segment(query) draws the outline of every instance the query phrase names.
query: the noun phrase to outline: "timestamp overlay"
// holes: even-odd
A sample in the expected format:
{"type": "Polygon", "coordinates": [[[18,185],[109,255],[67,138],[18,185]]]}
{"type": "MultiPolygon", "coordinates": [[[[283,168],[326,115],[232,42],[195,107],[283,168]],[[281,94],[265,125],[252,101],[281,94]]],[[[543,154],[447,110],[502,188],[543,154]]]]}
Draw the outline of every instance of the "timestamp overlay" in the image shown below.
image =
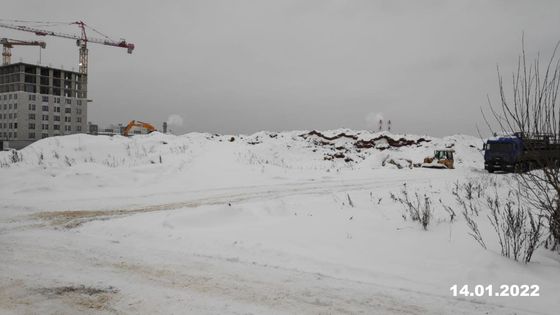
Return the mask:
{"type": "Polygon", "coordinates": [[[540,286],[536,284],[501,284],[497,285],[489,284],[477,284],[473,285],[463,284],[454,284],[450,286],[449,290],[452,296],[457,297],[536,297],[540,296],[540,286]]]}

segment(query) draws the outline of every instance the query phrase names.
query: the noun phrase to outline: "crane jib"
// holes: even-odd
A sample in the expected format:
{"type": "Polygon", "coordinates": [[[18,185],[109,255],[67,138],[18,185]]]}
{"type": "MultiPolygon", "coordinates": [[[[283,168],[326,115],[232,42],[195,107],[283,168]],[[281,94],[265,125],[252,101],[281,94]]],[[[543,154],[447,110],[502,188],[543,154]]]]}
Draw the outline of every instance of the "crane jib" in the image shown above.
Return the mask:
{"type": "MultiPolygon", "coordinates": [[[[132,43],[128,43],[124,40],[118,41],[114,41],[105,39],[91,38],[85,36],[85,32],[81,35],[69,34],[45,30],[35,28],[22,25],[16,25],[12,24],[0,23],[0,27],[33,33],[37,36],[52,36],[66,38],[70,39],[81,40],[85,43],[95,43],[109,46],[125,48],[130,55],[136,46],[132,43]]],[[[71,23],[73,24],[77,24],[84,30],[85,23],[71,23]]]]}

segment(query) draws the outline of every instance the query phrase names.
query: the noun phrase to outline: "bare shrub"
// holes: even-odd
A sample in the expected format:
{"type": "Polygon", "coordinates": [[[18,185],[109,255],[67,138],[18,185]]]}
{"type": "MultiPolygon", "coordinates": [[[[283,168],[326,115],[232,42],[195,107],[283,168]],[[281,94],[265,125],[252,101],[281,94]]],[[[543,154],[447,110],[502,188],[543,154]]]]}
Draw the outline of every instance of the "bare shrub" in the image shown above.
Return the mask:
{"type": "Polygon", "coordinates": [[[70,167],[74,161],[74,160],[65,155],[64,158],[65,156],[64,160],[66,164],[66,165],[70,167]]]}
{"type": "Polygon", "coordinates": [[[469,228],[471,232],[468,234],[471,236],[485,249],[487,249],[486,245],[481,234],[479,228],[478,230],[478,225],[476,221],[467,213],[469,212],[464,211],[463,213],[463,217],[465,218],[467,225],[469,228]]]}
{"type": "MultiPolygon", "coordinates": [[[[467,180],[467,182],[462,184],[458,181],[455,182],[451,192],[457,203],[461,208],[461,212],[470,231],[469,235],[486,250],[487,248],[480,231],[477,223],[473,216],[478,216],[480,212],[479,205],[479,199],[484,195],[482,187],[485,186],[477,179],[471,178],[467,180]]],[[[449,212],[455,213],[451,207],[443,204],[441,205],[449,212]]]]}
{"type": "Polygon", "coordinates": [[[422,196],[417,192],[414,193],[414,199],[409,195],[406,183],[405,183],[402,188],[400,196],[395,195],[391,193],[391,198],[395,200],[403,205],[405,210],[405,214],[403,214],[403,218],[407,219],[406,218],[407,213],[411,220],[419,222],[422,226],[424,230],[427,230],[433,214],[431,207],[431,201],[429,197],[425,194],[422,196]]]}
{"type": "MultiPolygon", "coordinates": [[[[546,216],[541,214],[535,215],[526,204],[524,204],[520,193],[516,190],[509,190],[505,197],[500,195],[497,186],[491,195],[485,193],[481,194],[486,198],[482,206],[488,212],[487,217],[496,235],[501,255],[519,261],[526,263],[530,262],[535,250],[543,244],[543,232],[545,228],[545,220],[546,216]]],[[[476,211],[472,211],[469,204],[475,205],[475,203],[467,203],[460,195],[456,200],[463,208],[462,214],[470,231],[469,235],[486,250],[487,248],[478,226],[476,218],[480,212],[478,207],[476,211]]]]}
{"type": "Polygon", "coordinates": [[[10,153],[9,159],[12,164],[15,164],[19,162],[23,161],[23,156],[20,151],[15,150],[11,150],[10,153]]]}
{"type": "Polygon", "coordinates": [[[487,204],[490,211],[488,218],[496,233],[501,250],[502,256],[512,258],[517,261],[521,260],[526,263],[530,261],[535,250],[542,244],[543,226],[543,215],[534,215],[527,207],[523,205],[520,194],[516,191],[510,190],[506,202],[502,203],[497,193],[492,197],[487,197],[487,204]]]}
{"type": "Polygon", "coordinates": [[[452,223],[454,222],[456,215],[456,214],[452,207],[449,206],[444,204],[440,197],[439,201],[443,208],[449,215],[450,217],[449,222],[452,223]]]}
{"type": "MultiPolygon", "coordinates": [[[[539,136],[546,136],[548,145],[557,146],[560,142],[560,98],[558,98],[560,90],[560,56],[558,52],[560,42],[556,44],[549,59],[543,65],[540,52],[533,58],[529,58],[526,53],[524,37],[522,39],[521,52],[517,62],[516,70],[512,75],[510,90],[506,90],[501,72],[498,67],[498,86],[500,94],[498,105],[493,105],[489,100],[490,122],[484,114],[485,121],[492,133],[512,134],[516,133],[526,137],[539,136]]],[[[546,216],[550,235],[546,245],[549,249],[560,250],[560,158],[557,153],[545,152],[537,158],[533,158],[522,165],[514,178],[519,185],[518,191],[526,203],[546,216]],[[539,170],[530,170],[537,167],[539,170]]],[[[529,150],[539,150],[539,142],[532,141],[524,141],[524,146],[529,150]]]]}
{"type": "MultiPolygon", "coordinates": [[[[519,189],[511,188],[505,193],[500,194],[500,188],[496,180],[487,180],[485,176],[481,178],[472,178],[464,183],[455,182],[451,192],[460,208],[464,219],[470,231],[469,235],[486,250],[487,246],[479,229],[477,219],[480,213],[484,211],[496,235],[502,256],[526,263],[530,262],[534,253],[543,243],[544,230],[546,229],[546,216],[542,211],[537,215],[530,209],[531,204],[526,202],[519,189]]],[[[448,212],[453,211],[452,207],[444,204],[439,200],[448,212]]]]}
{"type": "Polygon", "coordinates": [[[476,203],[475,204],[472,200],[468,200],[464,199],[462,195],[458,194],[453,194],[457,203],[458,203],[462,210],[462,212],[465,212],[470,215],[474,215],[478,216],[479,212],[479,210],[476,203]]]}
{"type": "MultiPolygon", "coordinates": [[[[424,195],[424,202],[420,210],[420,222],[425,231],[427,228],[431,220],[432,216],[431,203],[430,198],[426,195],[424,195]]],[[[418,195],[416,194],[416,195],[418,199],[418,195]]]]}
{"type": "Polygon", "coordinates": [[[354,204],[349,194],[347,192],[347,198],[349,206],[354,207],[354,204]]]}

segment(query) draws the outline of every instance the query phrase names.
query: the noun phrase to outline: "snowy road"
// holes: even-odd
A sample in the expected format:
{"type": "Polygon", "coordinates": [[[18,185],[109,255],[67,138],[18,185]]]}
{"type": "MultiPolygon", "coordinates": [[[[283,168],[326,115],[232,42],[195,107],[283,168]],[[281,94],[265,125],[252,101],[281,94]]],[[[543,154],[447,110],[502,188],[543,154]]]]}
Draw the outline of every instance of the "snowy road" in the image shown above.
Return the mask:
{"type": "MultiPolygon", "coordinates": [[[[113,240],[111,234],[97,235],[80,232],[84,223],[95,221],[105,225],[106,220],[118,218],[125,226],[128,215],[155,212],[143,215],[160,216],[171,210],[183,211],[205,206],[248,203],[306,195],[326,197],[339,192],[368,191],[400,186],[404,178],[377,179],[332,180],[224,189],[202,192],[187,192],[182,195],[199,194],[205,197],[179,202],[104,210],[36,212],[29,216],[3,221],[0,245],[4,254],[0,259],[1,274],[0,303],[4,312],[23,313],[71,313],[80,312],[164,314],[179,313],[213,314],[222,313],[289,314],[298,313],[321,314],[373,314],[446,314],[450,313],[465,314],[488,312],[495,314],[527,313],[527,311],[479,301],[460,300],[449,296],[407,289],[369,280],[362,281],[294,268],[239,258],[162,248],[136,240],[133,246],[123,250],[119,240],[113,240]]],[[[408,174],[407,183],[426,184],[427,179],[421,175],[413,179],[408,174]]],[[[453,180],[453,175],[442,173],[436,179],[453,180]]]]}
{"type": "Polygon", "coordinates": [[[4,311],[11,311],[15,313],[74,313],[84,311],[84,306],[89,306],[89,312],[160,314],[178,314],[182,313],[203,314],[231,313],[280,314],[304,313],[309,314],[450,314],[469,314],[487,312],[494,314],[513,314],[516,310],[491,305],[457,300],[450,297],[433,295],[369,283],[335,278],[319,274],[216,257],[199,256],[195,254],[173,258],[172,253],[157,252],[152,254],[169,260],[169,264],[147,265],[136,262],[130,257],[119,257],[118,253],[108,253],[98,248],[85,250],[68,243],[81,243],[81,240],[63,241],[69,236],[55,233],[41,246],[37,246],[35,240],[18,239],[17,244],[1,242],[1,247],[14,255],[0,258],[2,269],[12,276],[3,276],[0,289],[0,301],[4,311]],[[64,286],[69,284],[77,288],[81,286],[110,290],[92,295],[64,293],[56,295],[46,294],[42,291],[64,286]],[[29,269],[35,271],[23,277],[29,269]],[[35,259],[39,253],[41,260],[35,259]]]}

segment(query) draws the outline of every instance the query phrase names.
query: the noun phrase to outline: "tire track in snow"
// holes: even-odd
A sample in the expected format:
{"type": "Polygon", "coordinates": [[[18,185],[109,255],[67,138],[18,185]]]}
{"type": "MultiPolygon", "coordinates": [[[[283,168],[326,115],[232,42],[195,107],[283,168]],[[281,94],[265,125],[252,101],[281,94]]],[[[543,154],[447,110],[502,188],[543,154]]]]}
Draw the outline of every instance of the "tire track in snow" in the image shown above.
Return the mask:
{"type": "MultiPolygon", "coordinates": [[[[237,193],[226,193],[187,201],[128,208],[119,208],[107,210],[70,210],[41,212],[30,215],[32,219],[39,219],[54,227],[75,228],[87,222],[99,220],[107,220],[119,217],[141,213],[165,211],[186,208],[194,208],[205,205],[210,205],[225,204],[229,202],[239,203],[251,200],[266,199],[276,199],[290,196],[301,195],[316,195],[329,194],[334,192],[362,190],[385,187],[389,184],[393,184],[405,181],[417,183],[422,182],[428,182],[437,178],[430,177],[430,179],[422,178],[401,178],[392,180],[374,181],[366,179],[356,180],[315,182],[302,184],[300,183],[294,183],[266,186],[259,189],[237,193]]],[[[243,186],[234,190],[241,190],[245,189],[243,186]]]]}
{"type": "MultiPolygon", "coordinates": [[[[216,313],[216,309],[208,308],[208,301],[212,301],[211,308],[221,304],[244,305],[254,305],[265,313],[274,314],[414,314],[463,314],[483,313],[498,314],[539,314],[496,304],[455,298],[367,282],[335,277],[318,273],[229,259],[225,257],[192,254],[183,255],[179,262],[163,250],[151,254],[173,263],[161,263],[138,261],[133,257],[145,257],[147,253],[127,256],[117,255],[109,249],[95,247],[86,249],[75,246],[81,242],[69,241],[66,230],[49,242],[38,243],[30,239],[21,239],[11,247],[18,248],[18,255],[0,258],[0,266],[6,264],[12,272],[8,282],[10,286],[18,283],[20,291],[0,290],[0,301],[5,301],[8,308],[22,307],[33,314],[45,299],[32,293],[47,283],[55,282],[59,285],[86,286],[110,286],[118,290],[120,298],[109,305],[116,313],[170,313],[165,310],[173,305],[173,298],[189,296],[198,313],[216,313]],[[35,265],[40,252],[43,275],[39,280],[24,271],[35,265]],[[149,287],[152,294],[139,296],[136,287],[149,287]],[[61,282],[56,275],[64,269],[66,281],[61,282]],[[93,278],[81,275],[86,271],[97,276],[93,278]],[[196,301],[195,296],[205,297],[200,301],[196,301]],[[157,292],[164,292],[165,299],[157,292]]],[[[67,309],[69,302],[71,307],[75,301],[49,299],[52,309],[67,309]]],[[[237,313],[231,310],[222,313],[237,313]]]]}

